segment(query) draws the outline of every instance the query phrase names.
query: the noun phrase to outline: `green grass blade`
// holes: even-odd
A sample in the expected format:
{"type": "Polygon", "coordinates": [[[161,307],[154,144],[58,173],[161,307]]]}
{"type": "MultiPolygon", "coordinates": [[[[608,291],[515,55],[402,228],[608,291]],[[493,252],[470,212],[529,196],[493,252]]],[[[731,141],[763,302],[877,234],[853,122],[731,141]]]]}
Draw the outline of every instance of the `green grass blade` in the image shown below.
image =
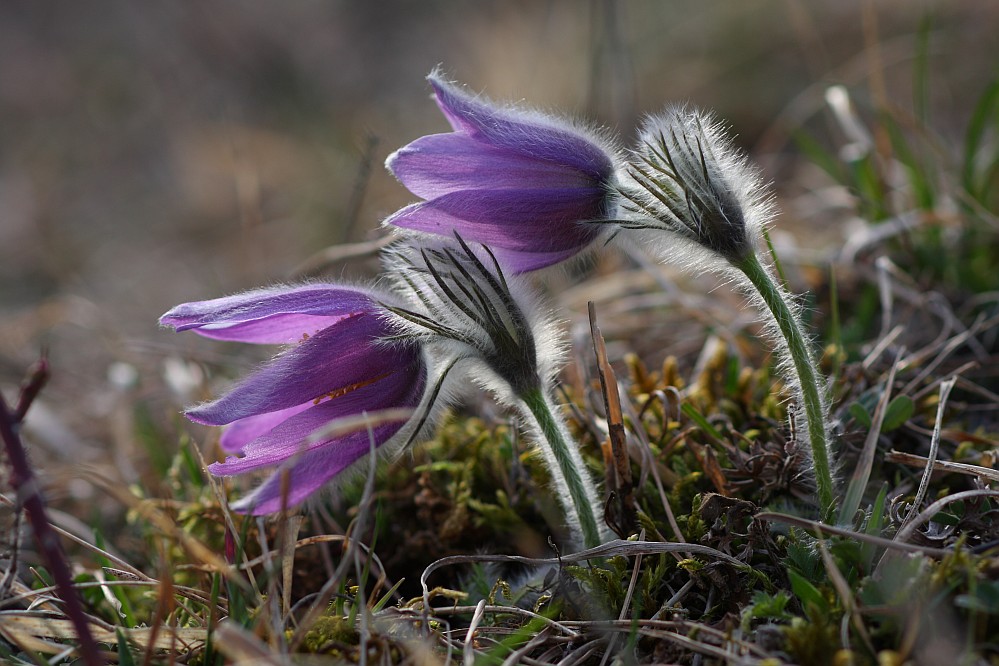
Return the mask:
{"type": "Polygon", "coordinates": [[[682,412],[698,425],[702,430],[716,440],[721,440],[722,436],[694,406],[686,402],[681,405],[682,412]]]}
{"type": "Polygon", "coordinates": [[[815,138],[804,132],[798,131],[793,134],[794,141],[799,150],[812,162],[821,168],[838,184],[849,186],[850,183],[843,168],[842,162],[832,153],[824,148],[815,138]]]}
{"type": "MultiPolygon", "coordinates": [[[[864,530],[866,534],[873,536],[879,536],[884,526],[884,517],[886,500],[888,489],[888,483],[882,483],[882,486],[871,508],[870,516],[864,530]]],[[[864,543],[861,546],[861,561],[863,562],[866,572],[870,572],[878,548],[874,544],[864,543]]]]}
{"type": "Polygon", "coordinates": [[[119,625],[115,627],[118,645],[118,660],[119,666],[135,666],[135,662],[130,648],[123,630],[119,625]]]}
{"type": "Polygon", "coordinates": [[[978,152],[983,144],[983,138],[988,128],[989,122],[999,105],[999,76],[989,84],[976,105],[972,113],[965,136],[964,157],[962,168],[962,182],[965,189],[975,200],[982,202],[986,193],[982,191],[976,178],[976,164],[978,160],[978,152]]]}

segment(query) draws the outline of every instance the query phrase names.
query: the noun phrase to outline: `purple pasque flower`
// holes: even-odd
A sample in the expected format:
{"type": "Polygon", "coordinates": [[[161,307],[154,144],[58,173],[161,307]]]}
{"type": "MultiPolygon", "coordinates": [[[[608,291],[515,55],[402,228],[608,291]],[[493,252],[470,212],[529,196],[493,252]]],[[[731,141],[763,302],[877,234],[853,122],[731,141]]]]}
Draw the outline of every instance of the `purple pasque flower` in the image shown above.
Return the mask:
{"type": "Polygon", "coordinates": [[[445,80],[437,70],[428,77],[438,104],[454,131],[422,137],[393,153],[386,162],[387,168],[414,194],[426,200],[401,209],[384,222],[399,227],[451,237],[457,232],[467,240],[488,245],[511,272],[518,273],[539,269],[575,256],[601,235],[604,225],[586,224],[607,219],[614,209],[612,187],[616,163],[615,150],[594,133],[541,113],[494,104],[483,97],[473,95],[445,80]]]}
{"type": "MultiPolygon", "coordinates": [[[[287,469],[287,507],[299,504],[339,474],[369,455],[372,435],[379,450],[399,441],[413,429],[411,421],[377,420],[370,429],[364,425],[349,433],[324,434],[323,427],[339,419],[396,408],[414,409],[422,402],[428,377],[422,348],[413,341],[384,341],[395,333],[377,294],[361,289],[331,284],[310,284],[301,286],[260,289],[224,298],[178,305],[161,317],[160,323],[180,331],[189,330],[214,339],[270,344],[289,344],[288,348],[215,400],[186,410],[189,419],[204,425],[227,426],[219,442],[225,451],[240,454],[209,466],[209,471],[216,476],[230,476],[279,465],[287,469]]],[[[249,496],[233,505],[237,511],[259,515],[281,510],[284,469],[276,472],[249,496]]]]}

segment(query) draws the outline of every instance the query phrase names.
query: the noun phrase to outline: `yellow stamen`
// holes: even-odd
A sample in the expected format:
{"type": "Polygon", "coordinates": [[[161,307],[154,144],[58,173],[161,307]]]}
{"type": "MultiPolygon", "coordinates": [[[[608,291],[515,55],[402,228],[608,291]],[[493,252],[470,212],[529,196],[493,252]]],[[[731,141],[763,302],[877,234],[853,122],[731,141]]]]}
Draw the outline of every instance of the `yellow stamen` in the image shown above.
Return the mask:
{"type": "Polygon", "coordinates": [[[375,383],[389,376],[389,372],[376,377],[339,388],[319,396],[313,400],[313,404],[317,405],[325,398],[333,399],[341,397],[353,391],[375,383]]]}

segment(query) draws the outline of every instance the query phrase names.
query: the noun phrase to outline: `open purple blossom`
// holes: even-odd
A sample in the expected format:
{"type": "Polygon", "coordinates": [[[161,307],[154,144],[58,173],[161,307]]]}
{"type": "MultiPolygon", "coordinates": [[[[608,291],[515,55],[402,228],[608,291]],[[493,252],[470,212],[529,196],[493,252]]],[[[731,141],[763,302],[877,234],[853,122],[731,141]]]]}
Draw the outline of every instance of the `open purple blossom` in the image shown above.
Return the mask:
{"type": "Polygon", "coordinates": [[[414,194],[426,200],[393,213],[385,222],[398,227],[451,237],[456,232],[469,241],[488,244],[510,272],[521,273],[546,267],[578,255],[602,233],[605,225],[587,224],[608,219],[613,208],[612,186],[616,162],[615,151],[596,135],[548,115],[517,108],[499,106],[480,96],[473,96],[434,72],[428,77],[438,105],[452,127],[454,132],[425,136],[396,151],[388,159],[385,166],[414,194]]]}
{"type": "Polygon", "coordinates": [[[230,297],[178,305],[160,319],[161,324],[216,339],[291,346],[215,400],[186,410],[189,419],[204,425],[226,426],[220,441],[223,450],[236,454],[208,467],[213,475],[230,476],[276,466],[282,467],[250,495],[233,505],[237,511],[260,515],[297,505],[352,465],[368,457],[372,437],[379,450],[402,439],[413,420],[379,419],[370,428],[362,425],[354,431],[325,434],[323,429],[335,421],[399,408],[414,410],[422,402],[427,382],[427,369],[421,347],[412,341],[385,342],[394,332],[378,295],[359,289],[325,283],[255,290],[230,297]]]}

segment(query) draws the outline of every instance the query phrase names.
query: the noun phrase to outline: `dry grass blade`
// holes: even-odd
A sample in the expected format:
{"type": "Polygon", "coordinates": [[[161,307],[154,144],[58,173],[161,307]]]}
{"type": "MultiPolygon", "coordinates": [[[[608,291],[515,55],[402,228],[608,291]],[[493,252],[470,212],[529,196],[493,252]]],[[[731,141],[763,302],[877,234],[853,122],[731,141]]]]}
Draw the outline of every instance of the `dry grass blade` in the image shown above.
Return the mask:
{"type": "Polygon", "coordinates": [[[898,325],[887,335],[881,338],[862,363],[863,369],[870,369],[884,351],[890,347],[895,341],[905,330],[903,326],[898,325]]]}
{"type": "MultiPolygon", "coordinates": [[[[557,662],[557,666],[574,666],[585,663],[596,651],[600,649],[605,640],[602,638],[590,642],[569,653],[563,660],[557,662]]],[[[543,663],[531,664],[531,666],[543,666],[543,663]]]]}
{"type": "Polygon", "coordinates": [[[608,426],[608,438],[612,454],[613,465],[608,471],[608,486],[613,491],[617,515],[613,515],[614,527],[619,536],[624,537],[630,534],[636,519],[634,489],[617,380],[613,369],[609,363],[604,339],[596,322],[596,312],[594,304],[591,300],[588,304],[588,309],[592,342],[597,361],[597,368],[608,426]]]}
{"type": "Polygon", "coordinates": [[[233,576],[233,568],[219,555],[203,543],[186,532],[178,526],[175,520],[155,507],[153,503],[137,497],[126,487],[105,477],[94,469],[90,471],[90,480],[125,506],[134,511],[146,521],[182,546],[192,557],[228,577],[233,576]]]}
{"type": "MultiPolygon", "coordinates": [[[[514,606],[507,606],[487,605],[482,608],[484,613],[515,615],[530,620],[536,620],[543,623],[548,627],[558,630],[563,635],[569,637],[578,637],[578,632],[563,623],[531,611],[514,606]]],[[[450,606],[434,609],[435,616],[439,618],[457,615],[465,615],[476,612],[477,606],[450,606]]]]}
{"type": "Polygon", "coordinates": [[[680,552],[717,558],[741,568],[747,567],[745,563],[719,550],[698,544],[615,540],[593,548],[571,554],[564,554],[556,558],[533,558],[510,555],[465,555],[445,557],[433,562],[423,571],[420,580],[423,591],[424,611],[430,612],[430,589],[427,582],[431,574],[438,569],[455,564],[489,562],[517,563],[532,566],[558,565],[614,556],[629,557],[633,556],[680,552]]]}
{"type": "Polygon", "coordinates": [[[909,393],[924,380],[948,357],[955,351],[979,333],[986,331],[999,324],[999,315],[986,320],[980,317],[965,331],[949,339],[933,360],[922,369],[906,386],[903,390],[904,393],[909,393]]]}
{"type": "Polygon", "coordinates": [[[604,631],[634,633],[675,643],[697,653],[719,658],[725,663],[743,666],[760,666],[764,664],[776,666],[785,663],[776,659],[760,647],[752,643],[734,638],[729,631],[725,631],[700,623],[682,620],[678,621],[644,620],[638,622],[617,620],[604,622],[573,622],[573,626],[598,628],[604,631]],[[716,645],[703,640],[698,640],[698,636],[709,637],[720,644],[716,645]],[[718,645],[735,647],[735,653],[718,645]]]}
{"type": "Polygon", "coordinates": [[[839,518],[842,523],[851,524],[854,516],[859,507],[870,478],[879,439],[884,419],[891,396],[895,375],[905,351],[902,347],[898,352],[892,365],[881,397],[877,405],[863,449],[850,480],[843,502],[839,518]]]}
{"type": "MultiPolygon", "coordinates": [[[[629,611],[641,568],[642,556],[638,555],[635,559],[629,585],[624,599],[621,606],[621,610],[618,619],[621,620],[626,620],[629,611]]],[[[618,637],[618,635],[614,635],[610,640],[608,647],[604,654],[600,666],[604,666],[614,651],[618,637]]],[[[645,539],[644,529],[639,537],[640,541],[645,539]]]]}
{"type": "Polygon", "coordinates": [[[925,468],[929,465],[934,472],[939,471],[953,472],[970,476],[976,476],[984,480],[999,482],[999,470],[971,464],[937,460],[931,461],[926,457],[893,450],[886,454],[886,461],[909,466],[925,468]]]}
{"type": "Polygon", "coordinates": [[[268,645],[246,629],[228,620],[223,620],[215,630],[215,639],[212,644],[235,665],[274,666],[287,666],[291,663],[288,658],[274,653],[268,645]]]}
{"type": "MultiPolygon", "coordinates": [[[[296,552],[305,547],[328,543],[342,543],[348,545],[352,542],[350,537],[344,535],[330,534],[321,534],[300,539],[294,543],[293,551],[296,552]]],[[[383,588],[388,579],[381,559],[366,544],[359,542],[354,543],[371,560],[378,572],[378,577],[372,589],[376,590],[383,588]]],[[[273,559],[275,555],[275,551],[269,551],[265,553],[238,565],[239,570],[249,570],[273,559]]]]}
{"type": "Polygon", "coordinates": [[[975,489],[956,493],[937,500],[921,512],[898,532],[895,543],[901,544],[906,542],[915,532],[918,527],[931,518],[949,504],[967,499],[978,497],[999,497],[999,491],[988,489],[975,489]]]}
{"type": "MultiPolygon", "coordinates": [[[[33,609],[38,609],[40,600],[58,599],[51,594],[55,591],[54,586],[32,589],[19,584],[15,589],[19,594],[3,599],[0,603],[0,608],[15,605],[22,602],[30,603],[33,609]]],[[[75,582],[74,587],[78,589],[122,587],[152,587],[161,585],[159,580],[151,578],[140,580],[112,580],[75,582]]],[[[173,590],[176,594],[208,607],[211,603],[210,599],[200,591],[186,586],[174,586],[173,590]]],[[[223,613],[227,612],[225,600],[219,600],[216,606],[223,613]]],[[[41,610],[56,610],[55,606],[50,607],[47,603],[41,610]]]]}
{"type": "MultiPolygon", "coordinates": [[[[49,614],[40,615],[22,612],[0,612],[0,633],[9,634],[26,647],[50,654],[66,649],[66,644],[55,643],[50,641],[76,641],[76,635],[69,620],[52,618],[49,614]]],[[[121,631],[128,640],[146,650],[167,650],[176,653],[180,647],[182,652],[191,652],[204,646],[207,636],[207,630],[202,628],[181,628],[168,626],[131,628],[115,627],[110,628],[92,624],[90,628],[96,642],[114,645],[118,642],[116,631],[121,631]]]]}
{"type": "Polygon", "coordinates": [[[297,548],[297,537],[304,518],[299,514],[287,518],[282,535],[281,552],[282,574],[282,616],[288,616],[291,606],[292,585],[294,562],[294,558],[297,548]]]}
{"type": "MultiPolygon", "coordinates": [[[[677,521],[664,487],[659,463],[651,449],[651,443],[647,434],[641,424],[641,415],[655,399],[661,400],[664,422],[661,429],[666,432],[669,416],[670,402],[667,393],[673,396],[673,402],[676,412],[676,422],[680,421],[682,398],[678,390],[671,386],[664,390],[656,390],[637,413],[631,403],[626,400],[623,404],[623,408],[634,425],[633,429],[641,444],[640,452],[642,456],[642,475],[639,481],[640,486],[644,486],[646,473],[651,476],[656,487],[660,501],[673,534],[674,540],[678,542],[686,541],[677,521]]],[[[663,469],[671,474],[673,472],[667,468],[663,469]]],[[[677,553],[676,557],[680,560],[681,556],[677,553]]],[[[673,478],[673,484],[678,480],[673,478]]]]}
{"type": "Polygon", "coordinates": [[[892,218],[879,221],[875,224],[865,222],[862,228],[850,235],[840,251],[836,261],[840,264],[853,265],[858,254],[880,245],[888,240],[907,233],[924,222],[922,217],[918,212],[909,211],[892,218]]]}
{"type": "MultiPolygon", "coordinates": [[[[160,630],[164,623],[173,613],[176,606],[175,602],[173,581],[170,572],[165,563],[167,558],[163,558],[164,563],[160,578],[160,583],[156,597],[156,605],[152,620],[150,644],[146,646],[143,662],[143,666],[147,666],[152,663],[153,653],[152,645],[160,634],[160,630]]],[[[172,643],[169,649],[173,650],[172,643]]]]}
{"type": "Polygon", "coordinates": [[[475,608],[471,622],[469,624],[466,634],[463,651],[463,658],[464,666],[474,666],[476,660],[476,656],[474,640],[477,627],[481,622],[484,616],[484,609],[486,605],[486,600],[484,599],[479,601],[475,608]]]}
{"type": "Polygon", "coordinates": [[[942,383],[934,428],[927,463],[912,505],[902,524],[899,532],[896,537],[914,517],[926,496],[931,478],[939,447],[942,424],[947,402],[956,381],[956,376],[942,383]]]}
{"type": "Polygon", "coordinates": [[[522,647],[510,653],[500,666],[515,666],[518,664],[525,663],[526,656],[542,645],[548,642],[550,630],[547,627],[542,629],[522,647]]]}
{"type": "Polygon", "coordinates": [[[416,410],[405,408],[391,408],[382,410],[362,413],[337,419],[311,433],[304,443],[309,444],[332,438],[336,438],[362,430],[390,423],[400,422],[409,420],[414,414],[416,410]]]}
{"type": "Polygon", "coordinates": [[[754,519],[763,521],[778,522],[800,527],[815,533],[829,534],[846,537],[877,546],[889,549],[922,554],[935,557],[943,557],[951,551],[945,549],[919,546],[898,541],[891,540],[795,516],[771,512],[762,512],[755,515],[754,519]]]}

